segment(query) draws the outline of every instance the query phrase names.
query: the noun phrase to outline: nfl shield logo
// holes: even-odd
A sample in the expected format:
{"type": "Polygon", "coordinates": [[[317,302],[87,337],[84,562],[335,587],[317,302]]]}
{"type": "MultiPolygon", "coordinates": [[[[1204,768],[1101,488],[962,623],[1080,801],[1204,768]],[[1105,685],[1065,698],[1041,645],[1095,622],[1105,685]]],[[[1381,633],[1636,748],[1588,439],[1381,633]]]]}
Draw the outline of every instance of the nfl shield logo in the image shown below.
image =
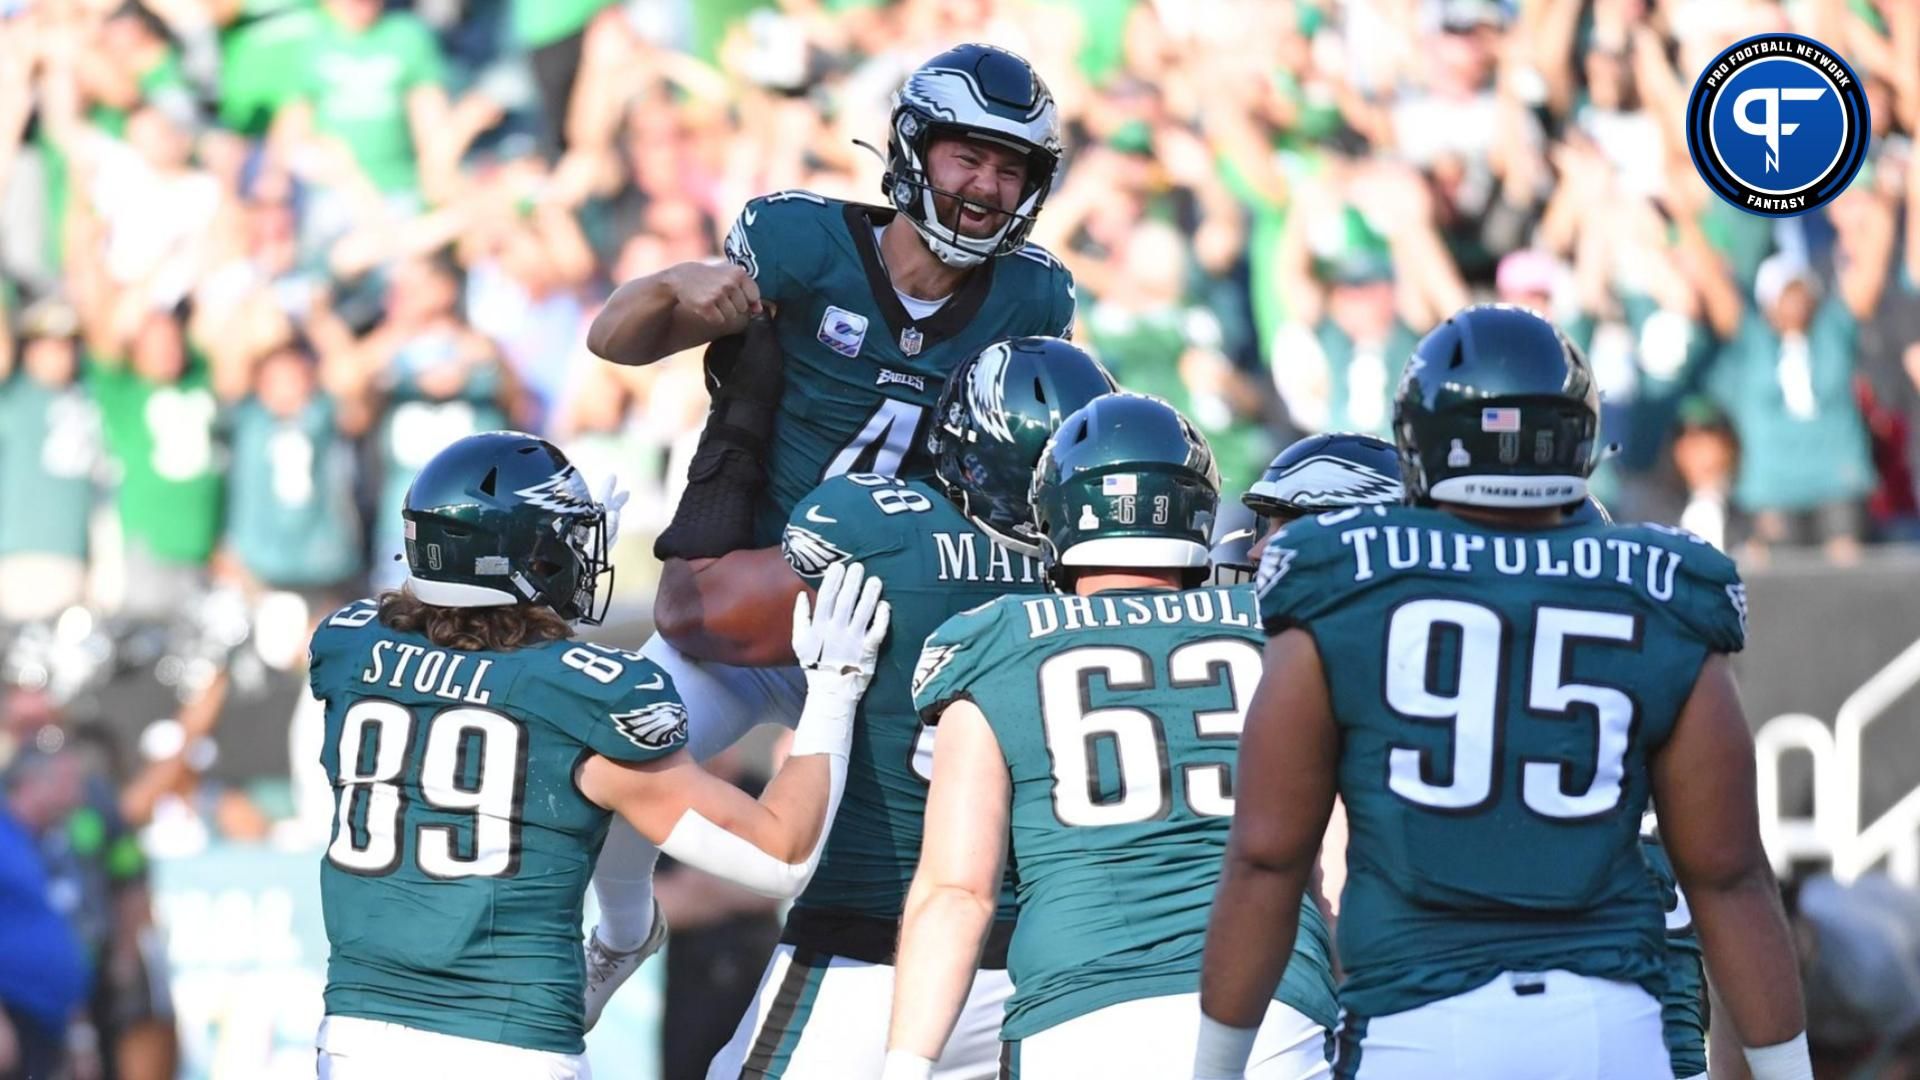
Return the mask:
{"type": "Polygon", "coordinates": [[[902,353],[907,356],[915,356],[921,351],[924,339],[922,333],[913,327],[906,327],[901,331],[899,342],[902,353]]]}

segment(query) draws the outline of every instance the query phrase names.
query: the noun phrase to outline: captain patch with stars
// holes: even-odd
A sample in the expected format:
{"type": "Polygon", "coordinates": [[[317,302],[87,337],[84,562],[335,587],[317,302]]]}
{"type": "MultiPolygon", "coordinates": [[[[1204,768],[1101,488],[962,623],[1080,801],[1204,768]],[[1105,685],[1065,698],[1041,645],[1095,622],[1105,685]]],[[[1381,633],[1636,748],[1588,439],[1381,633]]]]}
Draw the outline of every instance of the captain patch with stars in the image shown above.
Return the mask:
{"type": "Polygon", "coordinates": [[[1769,33],[1746,38],[1721,51],[1702,71],[1687,102],[1686,131],[1689,149],[1695,167],[1718,197],[1747,212],[1772,217],[1795,216],[1820,207],[1845,190],[1866,158],[1871,123],[1864,88],[1847,62],[1817,40],[1793,33],[1769,33]]]}

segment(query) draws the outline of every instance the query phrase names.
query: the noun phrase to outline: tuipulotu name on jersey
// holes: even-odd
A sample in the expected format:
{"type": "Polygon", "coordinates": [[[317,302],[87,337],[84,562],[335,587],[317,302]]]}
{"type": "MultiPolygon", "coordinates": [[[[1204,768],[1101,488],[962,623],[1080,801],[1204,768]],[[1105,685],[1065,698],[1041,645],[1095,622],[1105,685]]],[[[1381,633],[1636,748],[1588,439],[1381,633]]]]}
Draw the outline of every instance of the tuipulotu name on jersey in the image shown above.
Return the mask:
{"type": "Polygon", "coordinates": [[[1157,625],[1213,625],[1243,629],[1259,625],[1255,592],[1244,588],[1213,588],[1178,592],[1170,590],[1114,596],[1044,596],[1021,601],[1028,623],[1029,641],[1062,631],[1088,628],[1157,625]]]}
{"type": "Polygon", "coordinates": [[[415,692],[473,705],[483,705],[492,701],[492,690],[482,684],[495,661],[475,657],[473,670],[462,679],[461,669],[471,657],[462,653],[379,638],[372,643],[368,665],[360,672],[360,681],[366,684],[399,688],[410,684],[415,692]]]}
{"type": "MultiPolygon", "coordinates": [[[[1622,585],[1636,587],[1653,599],[1666,603],[1673,598],[1681,554],[1663,547],[1624,536],[1562,535],[1532,537],[1479,534],[1388,524],[1358,526],[1341,530],[1339,539],[1352,555],[1352,581],[1366,581],[1383,572],[1417,569],[1468,574],[1490,570],[1505,576],[1572,577],[1595,581],[1605,576],[1622,585]]],[[[1288,552],[1283,535],[1268,548],[1267,559],[1282,574],[1288,552]]],[[[1335,515],[1325,515],[1320,524],[1338,524],[1335,515]]],[[[1362,510],[1338,512],[1357,516],[1362,510]]],[[[1693,538],[1676,530],[1676,537],[1693,538]]]]}

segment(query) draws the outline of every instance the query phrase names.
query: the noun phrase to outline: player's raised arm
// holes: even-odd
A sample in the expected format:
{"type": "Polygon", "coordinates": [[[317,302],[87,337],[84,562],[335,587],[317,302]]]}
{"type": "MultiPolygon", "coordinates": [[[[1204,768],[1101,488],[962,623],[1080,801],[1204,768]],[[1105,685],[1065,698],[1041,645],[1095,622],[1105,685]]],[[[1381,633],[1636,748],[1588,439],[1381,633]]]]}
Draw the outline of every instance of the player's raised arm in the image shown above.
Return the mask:
{"type": "Polygon", "coordinates": [[[995,735],[978,706],[961,699],[941,712],[920,859],[903,910],[885,1080],[925,1080],[945,1045],[966,1000],[998,900],[1009,825],[1010,778],[995,735]]]}
{"type": "Polygon", "coordinates": [[[1812,1075],[1805,1038],[1805,1017],[1795,949],[1775,880],[1761,842],[1757,818],[1753,742],[1726,655],[1715,652],[1706,660],[1670,738],[1654,756],[1652,780],[1662,839],[1689,904],[1715,986],[1757,1080],[1810,1080],[1812,1075]]]}
{"type": "Polygon", "coordinates": [[[703,770],[685,750],[643,765],[622,765],[595,754],[582,765],[578,781],[581,792],[597,804],[622,814],[635,829],[676,859],[765,895],[788,898],[798,895],[812,876],[843,789],[855,707],[871,678],[888,624],[888,606],[879,600],[881,583],[856,565],[832,567],[822,581],[816,604],[796,600],[793,628],[794,649],[806,674],[808,693],[788,759],[757,801],[703,770]]]}
{"type": "Polygon", "coordinates": [[[1339,740],[1317,647],[1311,635],[1295,628],[1270,639],[1265,651],[1265,670],[1246,714],[1235,775],[1259,780],[1235,785],[1235,809],[1222,876],[1209,918],[1201,979],[1202,1019],[1193,1075],[1199,1080],[1239,1077],[1275,989],[1285,971],[1297,935],[1301,899],[1310,882],[1335,796],[1339,740]]]}
{"type": "Polygon", "coordinates": [[[673,354],[745,330],[749,316],[761,310],[761,297],[756,282],[747,270],[732,263],[683,262],[617,287],[588,329],[587,345],[596,356],[622,365],[646,365],[673,354]]]}

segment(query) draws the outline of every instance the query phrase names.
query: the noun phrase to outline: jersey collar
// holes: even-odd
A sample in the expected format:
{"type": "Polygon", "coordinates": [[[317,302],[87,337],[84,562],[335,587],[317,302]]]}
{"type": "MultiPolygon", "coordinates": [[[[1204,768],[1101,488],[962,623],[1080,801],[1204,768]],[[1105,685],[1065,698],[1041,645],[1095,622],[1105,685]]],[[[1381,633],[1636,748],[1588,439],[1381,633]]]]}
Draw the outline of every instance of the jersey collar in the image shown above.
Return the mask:
{"type": "Polygon", "coordinates": [[[873,229],[890,221],[897,211],[869,204],[849,203],[844,207],[845,221],[851,241],[861,260],[875,303],[891,330],[890,339],[896,342],[908,327],[917,330],[927,345],[955,336],[972,322],[990,293],[997,259],[989,259],[966,275],[946,303],[924,321],[916,321],[901,302],[886,271],[873,237],[873,229]]]}

